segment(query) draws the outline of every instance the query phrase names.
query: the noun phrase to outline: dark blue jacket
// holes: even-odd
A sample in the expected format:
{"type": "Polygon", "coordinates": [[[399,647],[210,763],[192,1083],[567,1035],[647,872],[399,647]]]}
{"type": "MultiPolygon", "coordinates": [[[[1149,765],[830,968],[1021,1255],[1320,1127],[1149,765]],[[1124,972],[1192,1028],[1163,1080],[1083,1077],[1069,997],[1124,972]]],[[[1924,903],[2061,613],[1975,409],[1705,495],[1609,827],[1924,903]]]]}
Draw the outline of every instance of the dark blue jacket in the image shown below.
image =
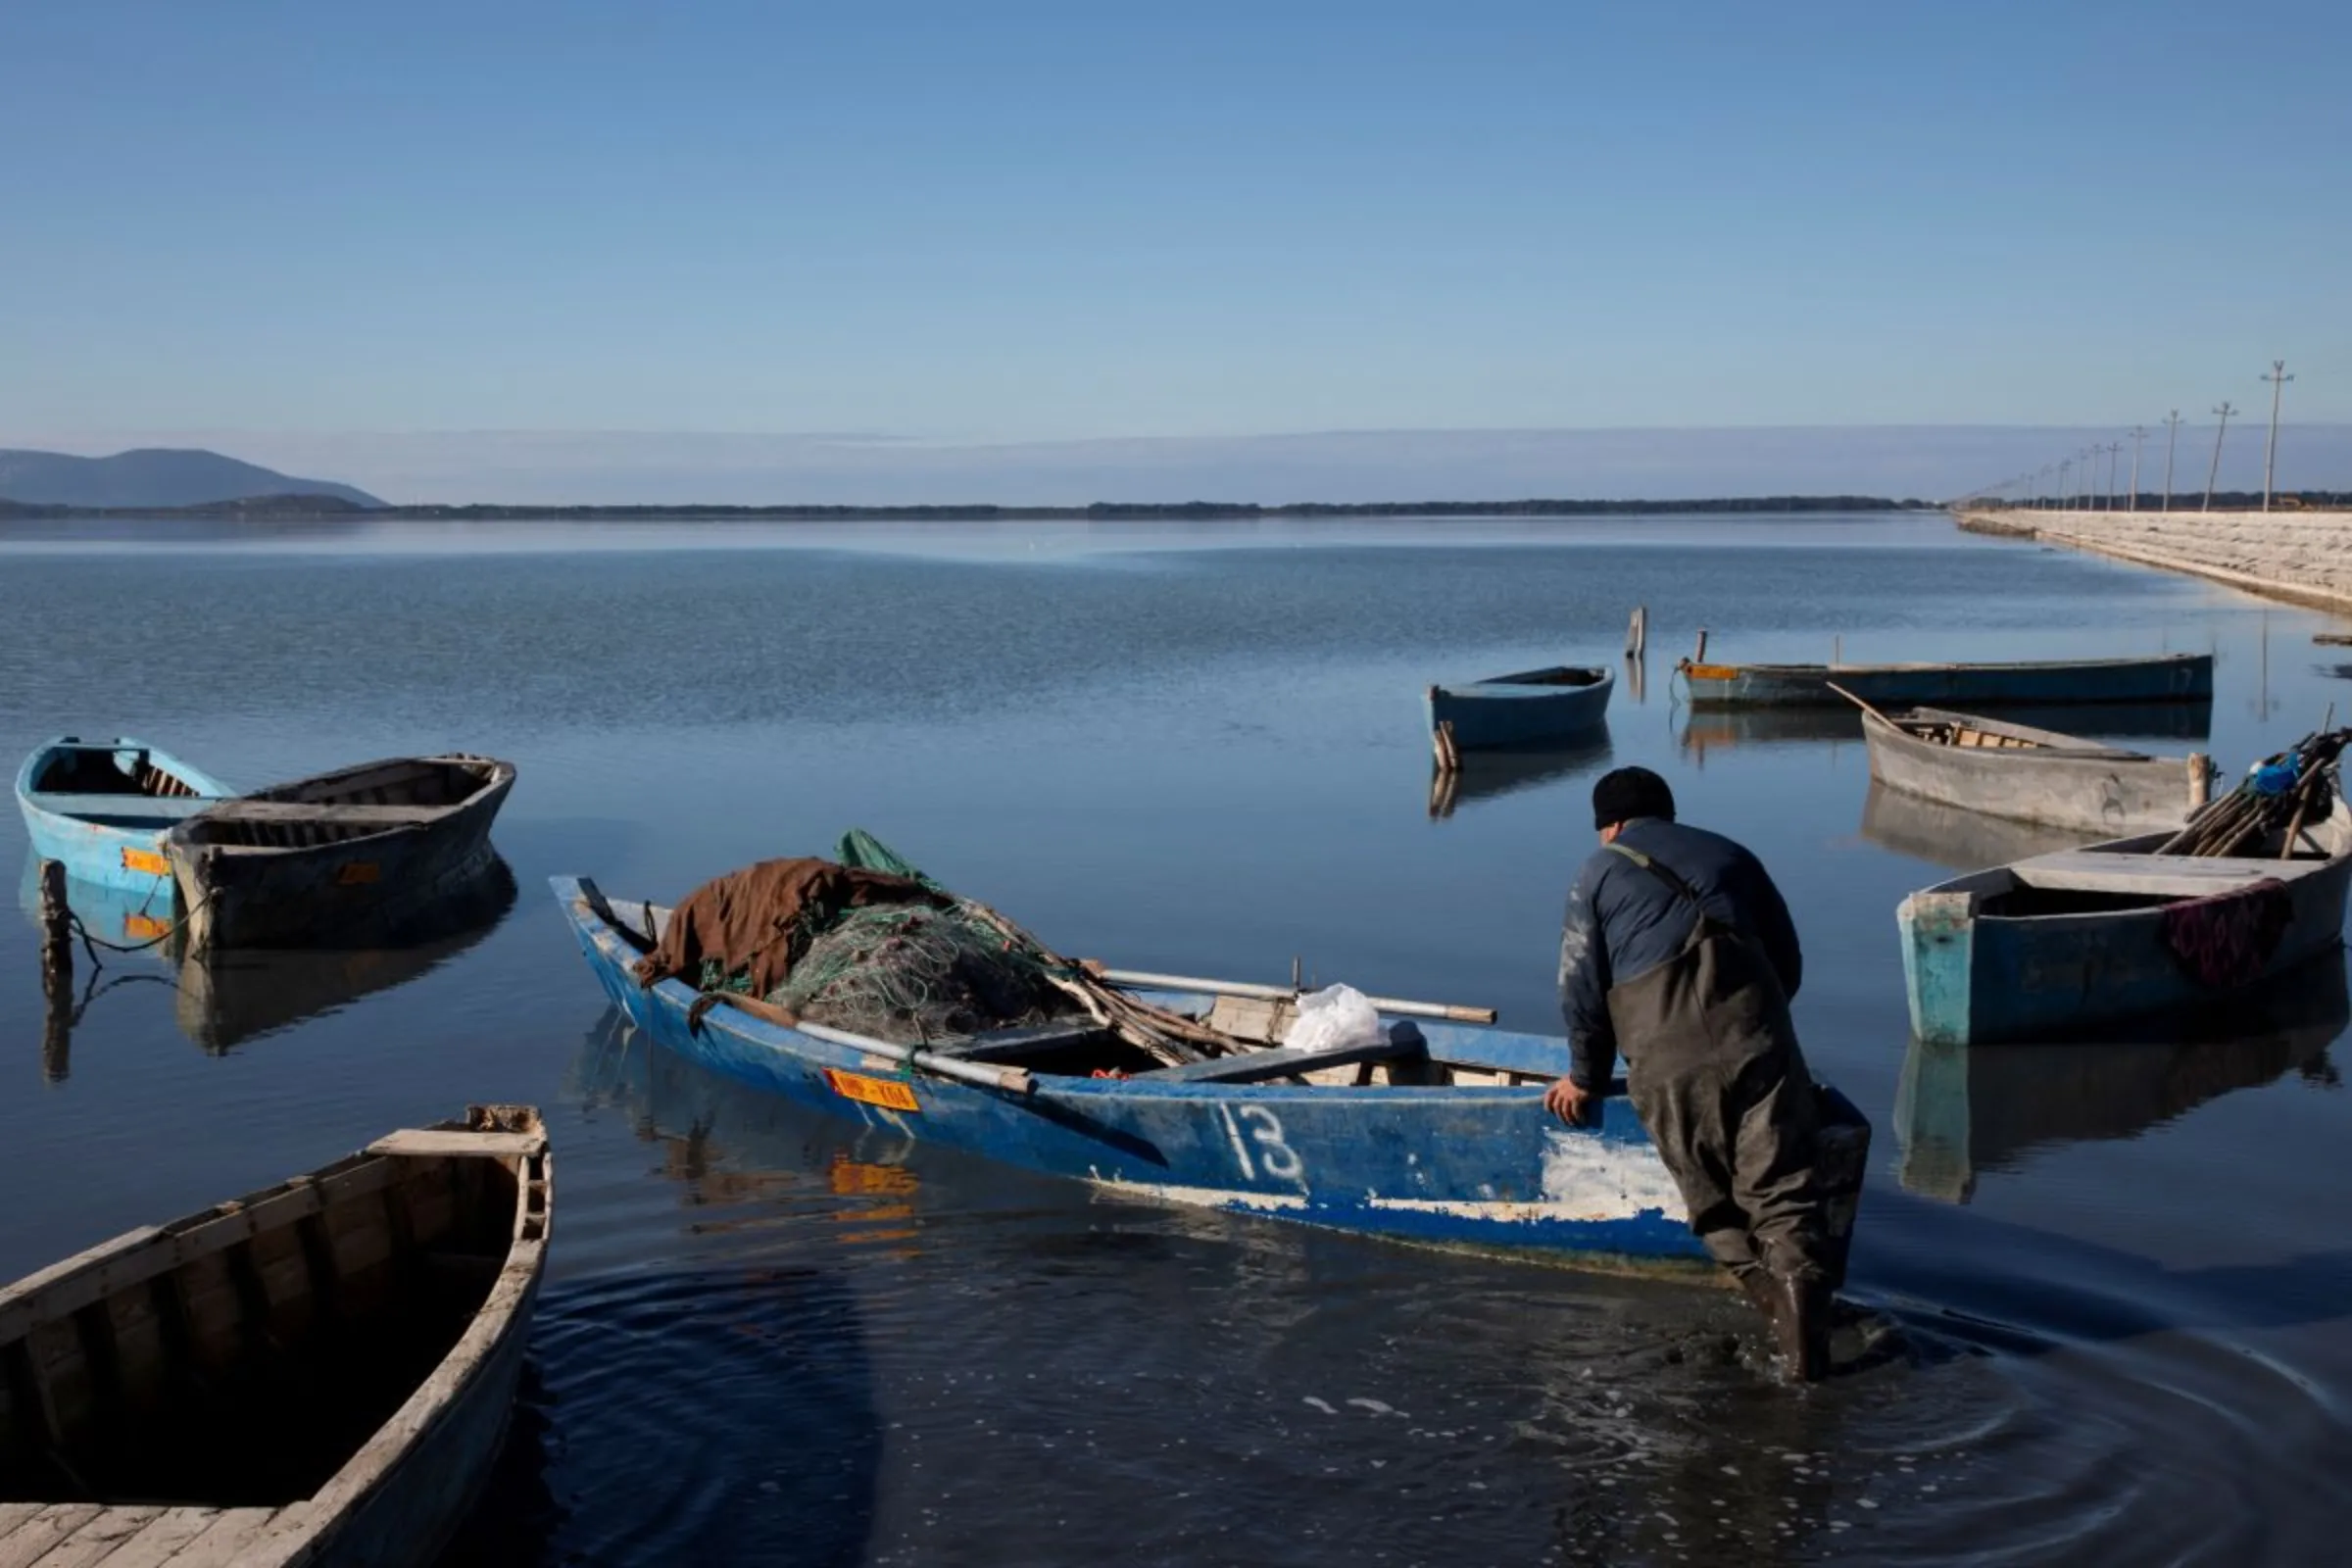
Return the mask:
{"type": "MultiPolygon", "coordinates": [[[[1618,1054],[1605,999],[1613,985],[1636,978],[1681,952],[1696,921],[1696,912],[1653,872],[1605,847],[1585,862],[1567,901],[1559,961],[1559,987],[1572,1052],[1572,1080],[1588,1091],[1606,1087],[1618,1054]]],[[[1783,897],[1755,856],[1728,838],[1694,827],[1653,818],[1638,818],[1624,825],[1617,842],[1648,856],[1686,882],[1714,918],[1741,929],[1761,947],[1790,1000],[1802,981],[1802,956],[1796,933],[1783,897]]]]}

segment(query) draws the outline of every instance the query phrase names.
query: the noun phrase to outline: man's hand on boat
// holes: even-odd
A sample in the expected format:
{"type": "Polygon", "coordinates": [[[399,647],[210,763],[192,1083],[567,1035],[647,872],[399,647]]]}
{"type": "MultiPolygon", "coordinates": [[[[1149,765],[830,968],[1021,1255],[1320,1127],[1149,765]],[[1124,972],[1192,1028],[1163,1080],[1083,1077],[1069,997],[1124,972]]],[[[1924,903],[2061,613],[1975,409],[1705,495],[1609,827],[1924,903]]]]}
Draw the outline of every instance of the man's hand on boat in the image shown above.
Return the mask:
{"type": "Polygon", "coordinates": [[[1571,1078],[1563,1076],[1546,1089],[1544,1099],[1545,1108],[1570,1126],[1586,1126],[1588,1110],[1596,1106],[1597,1096],[1574,1083],[1571,1078]]]}

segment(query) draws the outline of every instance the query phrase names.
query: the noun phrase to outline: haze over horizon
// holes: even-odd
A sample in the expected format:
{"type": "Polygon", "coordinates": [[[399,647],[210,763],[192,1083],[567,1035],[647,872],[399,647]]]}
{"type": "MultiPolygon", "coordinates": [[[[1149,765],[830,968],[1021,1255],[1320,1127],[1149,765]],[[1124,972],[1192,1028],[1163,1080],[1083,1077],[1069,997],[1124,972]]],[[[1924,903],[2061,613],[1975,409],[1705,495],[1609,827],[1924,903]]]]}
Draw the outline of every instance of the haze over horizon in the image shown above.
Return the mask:
{"type": "Polygon", "coordinates": [[[715,3],[653,17],[612,0],[480,9],[432,0],[390,13],[295,6],[16,8],[0,20],[0,132],[41,155],[0,164],[9,295],[40,305],[0,318],[0,446],[94,453],[189,444],[413,502],[1322,500],[1853,492],[1944,497],[2003,476],[2182,412],[2178,482],[2202,484],[2215,403],[2237,406],[2221,484],[2257,482],[2270,360],[2288,360],[2280,486],[2352,487],[2352,318],[2342,310],[2352,100],[2334,86],[2352,13],[2301,0],[2231,16],[2188,6],[1579,10],[1536,3],[1122,9],[1060,3],[833,10],[715,3]]]}

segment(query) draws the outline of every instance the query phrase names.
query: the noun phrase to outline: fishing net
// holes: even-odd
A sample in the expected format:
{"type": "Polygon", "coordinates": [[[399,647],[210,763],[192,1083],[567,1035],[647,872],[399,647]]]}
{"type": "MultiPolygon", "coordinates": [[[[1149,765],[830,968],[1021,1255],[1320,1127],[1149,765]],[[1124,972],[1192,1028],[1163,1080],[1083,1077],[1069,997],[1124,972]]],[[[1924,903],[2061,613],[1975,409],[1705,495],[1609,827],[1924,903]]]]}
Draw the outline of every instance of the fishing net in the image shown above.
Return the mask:
{"type": "Polygon", "coordinates": [[[917,1044],[956,1035],[1049,1021],[1076,1011],[1074,1002],[1051,983],[1036,956],[960,908],[937,909],[914,906],[887,906],[848,910],[828,929],[815,935],[782,986],[764,999],[813,1022],[901,1044],[917,1044]]]}

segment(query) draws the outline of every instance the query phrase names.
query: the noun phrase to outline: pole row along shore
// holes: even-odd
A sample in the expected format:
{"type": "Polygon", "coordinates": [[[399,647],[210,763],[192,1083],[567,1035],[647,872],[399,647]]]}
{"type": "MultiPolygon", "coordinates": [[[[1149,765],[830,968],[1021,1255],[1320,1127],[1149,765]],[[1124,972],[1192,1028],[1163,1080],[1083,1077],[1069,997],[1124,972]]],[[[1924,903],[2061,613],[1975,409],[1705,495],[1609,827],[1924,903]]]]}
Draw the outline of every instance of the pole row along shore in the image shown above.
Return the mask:
{"type": "Polygon", "coordinates": [[[2281,601],[2352,615],[2352,512],[2067,511],[2013,509],[1960,509],[1955,514],[1960,527],[1971,532],[2030,538],[2138,564],[2201,576],[2281,601]]]}

